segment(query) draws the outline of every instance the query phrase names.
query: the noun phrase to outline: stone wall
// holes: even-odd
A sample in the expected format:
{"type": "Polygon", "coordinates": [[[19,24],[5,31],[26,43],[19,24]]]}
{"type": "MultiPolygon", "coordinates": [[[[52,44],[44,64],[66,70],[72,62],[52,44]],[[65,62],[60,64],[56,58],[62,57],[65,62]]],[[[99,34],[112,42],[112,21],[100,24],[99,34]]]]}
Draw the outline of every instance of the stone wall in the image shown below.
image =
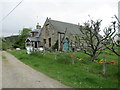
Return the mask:
{"type": "Polygon", "coordinates": [[[44,39],[46,39],[46,42],[45,47],[48,48],[52,48],[52,47],[56,42],[58,39],[58,33],[57,32],[51,24],[47,21],[46,21],[43,27],[41,34],[40,39],[44,45],[44,39]],[[51,38],[51,46],[49,46],[49,38],[51,38]],[[47,28],[46,26],[47,24],[47,28]]]}
{"type": "Polygon", "coordinates": [[[70,49],[72,49],[74,47],[75,49],[75,42],[76,38],[75,40],[75,35],[73,35],[68,32],[65,33],[67,34],[58,33],[56,29],[55,29],[51,23],[49,23],[49,19],[48,21],[47,19],[43,27],[41,34],[40,39],[42,42],[45,48],[52,49],[53,47],[56,43],[58,40],[58,50],[62,49],[63,51],[63,47],[62,44],[64,44],[60,42],[64,39],[63,38],[65,39],[66,38],[68,38],[69,42],[70,49]],[[49,38],[51,38],[51,48],[49,45],[49,38]],[[46,40],[46,44],[44,44],[44,38],[46,40]]]}

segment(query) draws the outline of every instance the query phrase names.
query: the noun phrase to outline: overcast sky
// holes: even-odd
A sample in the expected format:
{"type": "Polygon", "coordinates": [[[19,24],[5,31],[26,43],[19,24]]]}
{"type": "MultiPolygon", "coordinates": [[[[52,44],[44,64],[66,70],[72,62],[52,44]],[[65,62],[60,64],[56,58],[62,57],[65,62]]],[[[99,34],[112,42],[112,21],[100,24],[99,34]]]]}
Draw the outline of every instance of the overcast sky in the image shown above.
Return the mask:
{"type": "Polygon", "coordinates": [[[57,20],[71,23],[78,24],[78,23],[82,24],[89,19],[88,15],[92,16],[90,18],[95,20],[97,19],[101,19],[103,20],[102,24],[102,28],[111,24],[109,23],[115,19],[112,18],[114,15],[118,15],[118,1],[120,0],[23,0],[23,2],[7,17],[2,21],[1,20],[22,0],[0,0],[0,28],[2,31],[2,35],[0,32],[0,36],[7,36],[19,34],[19,31],[23,29],[25,27],[35,28],[36,23],[38,23],[39,22],[42,27],[47,17],[49,17],[54,20],[57,20]]]}

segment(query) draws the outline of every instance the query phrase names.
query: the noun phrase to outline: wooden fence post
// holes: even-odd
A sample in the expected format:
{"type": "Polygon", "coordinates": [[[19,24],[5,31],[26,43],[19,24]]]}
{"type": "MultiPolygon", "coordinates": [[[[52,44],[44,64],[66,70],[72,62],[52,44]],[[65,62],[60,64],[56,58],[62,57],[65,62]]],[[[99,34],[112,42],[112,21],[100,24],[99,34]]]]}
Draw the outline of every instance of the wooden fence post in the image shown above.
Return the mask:
{"type": "Polygon", "coordinates": [[[54,59],[56,60],[57,58],[57,50],[56,48],[54,53],[55,55],[54,59]]]}
{"type": "Polygon", "coordinates": [[[74,64],[74,57],[72,57],[72,64],[74,64]]]}
{"type": "Polygon", "coordinates": [[[103,68],[102,67],[103,70],[103,75],[107,74],[106,73],[106,64],[105,57],[103,57],[103,66],[102,64],[103,68]]]}

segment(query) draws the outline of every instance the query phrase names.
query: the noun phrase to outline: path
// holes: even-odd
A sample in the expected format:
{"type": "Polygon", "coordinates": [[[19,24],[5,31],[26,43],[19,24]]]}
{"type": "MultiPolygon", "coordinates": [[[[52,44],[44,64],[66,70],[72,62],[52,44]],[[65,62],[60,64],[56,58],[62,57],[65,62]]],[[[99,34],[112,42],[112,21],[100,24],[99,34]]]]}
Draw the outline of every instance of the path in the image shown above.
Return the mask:
{"type": "Polygon", "coordinates": [[[3,52],[3,56],[7,57],[3,59],[2,62],[2,88],[68,88],[68,87],[55,80],[54,80],[47,76],[42,73],[35,70],[21,62],[16,58],[12,55],[6,52],[3,52]]]}

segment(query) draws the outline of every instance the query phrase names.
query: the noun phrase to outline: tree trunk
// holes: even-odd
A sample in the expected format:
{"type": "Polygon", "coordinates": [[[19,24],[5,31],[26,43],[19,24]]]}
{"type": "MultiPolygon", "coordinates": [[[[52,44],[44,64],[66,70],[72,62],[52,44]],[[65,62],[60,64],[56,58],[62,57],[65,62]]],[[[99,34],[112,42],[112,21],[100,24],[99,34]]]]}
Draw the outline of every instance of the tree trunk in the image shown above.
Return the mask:
{"type": "Polygon", "coordinates": [[[103,75],[107,74],[106,73],[106,66],[105,55],[103,58],[103,75]]]}
{"type": "Polygon", "coordinates": [[[55,55],[54,59],[56,60],[57,58],[57,51],[56,48],[54,53],[55,55]]]}
{"type": "Polygon", "coordinates": [[[63,51],[63,43],[61,43],[60,50],[61,51],[63,51]]]}
{"type": "Polygon", "coordinates": [[[91,60],[89,61],[93,62],[96,58],[95,54],[94,56],[91,56],[91,60]]]}

